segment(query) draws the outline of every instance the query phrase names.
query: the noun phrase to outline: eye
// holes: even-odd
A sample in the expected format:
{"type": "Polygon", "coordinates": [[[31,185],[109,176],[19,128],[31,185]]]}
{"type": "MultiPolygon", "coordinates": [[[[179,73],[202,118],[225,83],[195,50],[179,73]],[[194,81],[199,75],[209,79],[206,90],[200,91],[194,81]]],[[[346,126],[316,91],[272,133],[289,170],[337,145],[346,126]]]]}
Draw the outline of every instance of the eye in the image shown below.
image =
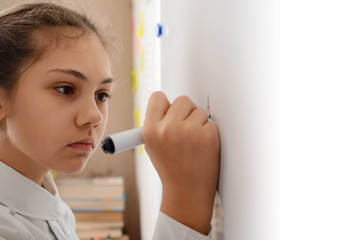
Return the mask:
{"type": "Polygon", "coordinates": [[[73,93],[73,87],[71,86],[59,86],[54,88],[56,89],[56,90],[64,95],[68,95],[73,93]]]}
{"type": "Polygon", "coordinates": [[[95,99],[96,99],[102,102],[106,102],[107,98],[111,98],[111,94],[110,96],[109,94],[105,92],[100,92],[102,93],[99,93],[95,95],[95,99]]]}

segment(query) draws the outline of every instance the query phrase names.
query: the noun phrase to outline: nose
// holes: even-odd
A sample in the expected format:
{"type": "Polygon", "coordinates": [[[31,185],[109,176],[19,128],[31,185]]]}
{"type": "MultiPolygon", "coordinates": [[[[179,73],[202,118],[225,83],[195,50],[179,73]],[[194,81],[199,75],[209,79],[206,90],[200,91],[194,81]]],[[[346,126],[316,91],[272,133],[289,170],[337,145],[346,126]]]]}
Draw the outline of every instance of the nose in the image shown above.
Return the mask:
{"type": "Polygon", "coordinates": [[[78,127],[82,127],[87,126],[93,128],[94,128],[98,127],[102,122],[104,117],[97,104],[95,99],[91,100],[83,101],[83,102],[79,107],[78,112],[76,116],[75,122],[78,127]]]}

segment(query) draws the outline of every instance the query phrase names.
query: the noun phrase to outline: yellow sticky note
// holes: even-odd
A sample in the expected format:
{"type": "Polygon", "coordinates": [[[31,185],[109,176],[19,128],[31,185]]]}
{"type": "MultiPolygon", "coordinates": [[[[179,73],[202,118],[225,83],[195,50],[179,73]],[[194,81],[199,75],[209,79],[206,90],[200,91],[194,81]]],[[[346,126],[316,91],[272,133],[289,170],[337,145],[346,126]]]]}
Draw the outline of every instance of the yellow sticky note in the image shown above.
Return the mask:
{"type": "Polygon", "coordinates": [[[140,13],[140,19],[139,26],[137,30],[136,35],[138,37],[142,37],[144,33],[144,13],[142,10],[140,13]]]}
{"type": "Polygon", "coordinates": [[[145,70],[145,53],[143,49],[141,50],[140,65],[141,73],[144,74],[145,70]]]}
{"type": "Polygon", "coordinates": [[[140,127],[140,110],[138,106],[137,108],[135,108],[133,112],[135,121],[135,127],[140,127]]]}
{"type": "Polygon", "coordinates": [[[144,155],[145,152],[144,145],[143,143],[142,145],[140,145],[138,149],[139,149],[139,153],[140,155],[144,155]]]}
{"type": "Polygon", "coordinates": [[[138,89],[137,84],[137,74],[135,69],[133,69],[132,72],[132,90],[133,94],[137,93],[137,87],[138,89]]]}

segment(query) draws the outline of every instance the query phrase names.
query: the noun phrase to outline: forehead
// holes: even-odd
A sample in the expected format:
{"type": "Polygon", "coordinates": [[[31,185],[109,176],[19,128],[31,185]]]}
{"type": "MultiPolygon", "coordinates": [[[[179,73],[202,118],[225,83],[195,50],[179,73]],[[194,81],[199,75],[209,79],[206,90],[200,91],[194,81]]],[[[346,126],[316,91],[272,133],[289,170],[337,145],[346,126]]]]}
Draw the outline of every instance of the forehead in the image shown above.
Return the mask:
{"type": "Polygon", "coordinates": [[[34,62],[30,68],[42,69],[43,70],[54,68],[63,68],[74,69],[85,74],[100,78],[108,77],[111,76],[110,61],[108,53],[98,36],[92,32],[69,31],[55,37],[47,35],[39,36],[36,38],[40,38],[38,44],[43,44],[44,50],[38,59],[34,62]]]}

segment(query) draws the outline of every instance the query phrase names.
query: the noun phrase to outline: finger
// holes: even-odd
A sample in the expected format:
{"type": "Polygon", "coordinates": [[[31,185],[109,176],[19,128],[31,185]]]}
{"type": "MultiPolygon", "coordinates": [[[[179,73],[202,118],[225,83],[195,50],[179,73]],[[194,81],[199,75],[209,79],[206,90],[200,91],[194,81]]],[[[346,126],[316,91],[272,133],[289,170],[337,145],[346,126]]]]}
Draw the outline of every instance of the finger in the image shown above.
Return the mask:
{"type": "Polygon", "coordinates": [[[177,98],[176,98],[172,104],[170,106],[166,114],[165,118],[170,119],[183,120],[187,118],[196,107],[196,106],[191,100],[191,99],[185,96],[181,96],[177,98]]]}
{"type": "Polygon", "coordinates": [[[200,124],[201,125],[203,125],[207,123],[208,119],[208,113],[205,109],[201,108],[195,108],[197,109],[193,110],[187,118],[186,121],[187,121],[200,124]]]}
{"type": "Polygon", "coordinates": [[[160,121],[165,115],[168,110],[170,103],[167,98],[165,94],[162,92],[159,91],[155,92],[150,96],[147,108],[145,117],[145,121],[149,121],[151,122],[156,121],[160,121]]]}
{"type": "Polygon", "coordinates": [[[207,132],[208,139],[206,140],[210,142],[213,147],[217,146],[219,149],[220,138],[218,126],[212,121],[208,121],[204,124],[203,129],[203,130],[207,132]]]}

